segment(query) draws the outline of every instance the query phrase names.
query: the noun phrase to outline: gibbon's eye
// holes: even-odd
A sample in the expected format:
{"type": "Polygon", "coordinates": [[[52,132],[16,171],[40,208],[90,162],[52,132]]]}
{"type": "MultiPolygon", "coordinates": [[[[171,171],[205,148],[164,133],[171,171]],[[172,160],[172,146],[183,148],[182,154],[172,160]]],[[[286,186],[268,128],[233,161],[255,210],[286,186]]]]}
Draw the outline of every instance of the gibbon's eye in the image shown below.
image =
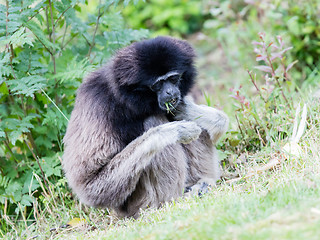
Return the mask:
{"type": "Polygon", "coordinates": [[[170,76],[169,80],[171,83],[176,84],[180,82],[181,78],[181,76],[180,75],[176,75],[171,77],[170,76]]]}
{"type": "Polygon", "coordinates": [[[157,81],[152,85],[150,87],[151,90],[155,92],[159,91],[162,87],[163,83],[163,80],[158,80],[160,81],[157,81]]]}

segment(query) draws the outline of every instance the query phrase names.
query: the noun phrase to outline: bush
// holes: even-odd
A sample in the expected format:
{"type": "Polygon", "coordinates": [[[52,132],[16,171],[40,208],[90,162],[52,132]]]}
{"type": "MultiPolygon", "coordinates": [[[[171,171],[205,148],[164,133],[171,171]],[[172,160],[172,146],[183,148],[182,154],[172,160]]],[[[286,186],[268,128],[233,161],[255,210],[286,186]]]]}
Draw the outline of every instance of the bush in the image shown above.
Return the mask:
{"type": "MultiPolygon", "coordinates": [[[[73,107],[75,92],[84,76],[98,66],[117,49],[135,40],[147,37],[148,30],[134,30],[124,28],[124,22],[121,15],[116,8],[118,1],[101,1],[95,11],[85,0],[39,1],[13,1],[9,0],[0,6],[0,27],[0,134],[0,211],[2,216],[21,213],[27,217],[34,201],[34,197],[40,195],[42,182],[48,187],[47,181],[55,182],[62,177],[61,158],[63,149],[62,141],[70,113],[73,107]],[[36,176],[41,176],[41,182],[37,181],[36,176]]],[[[1,222],[1,226],[5,231],[6,226],[5,222],[1,222]]]]}
{"type": "Polygon", "coordinates": [[[216,1],[204,1],[205,11],[211,16],[204,24],[204,28],[207,34],[213,38],[218,40],[224,47],[232,65],[237,65],[242,62],[246,63],[250,62],[250,51],[247,47],[255,36],[257,32],[264,31],[270,36],[281,35],[288,42],[292,45],[293,49],[287,57],[298,61],[295,67],[296,71],[293,73],[300,84],[306,79],[312,71],[318,74],[318,67],[320,63],[319,57],[320,51],[319,45],[320,31],[319,11],[320,7],[317,0],[305,1],[302,0],[294,1],[261,0],[257,1],[241,1],[227,0],[222,2],[216,1]]]}
{"type": "Polygon", "coordinates": [[[292,67],[298,62],[296,61],[290,62],[286,61],[286,54],[293,48],[285,46],[281,36],[277,36],[273,41],[265,41],[266,37],[264,33],[259,33],[259,41],[252,41],[256,55],[256,61],[260,64],[254,67],[258,72],[258,74],[248,70],[248,81],[252,83],[254,90],[253,96],[249,96],[245,91],[242,91],[242,87],[229,89],[232,93],[231,97],[234,99],[235,115],[235,119],[237,123],[237,130],[229,131],[227,139],[224,147],[238,154],[245,152],[255,152],[263,148],[261,147],[275,145],[273,144],[287,138],[292,130],[290,122],[294,122],[293,106],[294,102],[291,93],[294,88],[289,72],[292,67]]]}
{"type": "Polygon", "coordinates": [[[123,13],[127,20],[130,25],[135,28],[146,28],[155,31],[155,35],[169,35],[184,35],[189,34],[201,29],[204,18],[201,12],[201,1],[193,0],[185,0],[181,1],[175,0],[149,0],[146,2],[141,2],[134,6],[130,6],[125,9],[123,13]]]}

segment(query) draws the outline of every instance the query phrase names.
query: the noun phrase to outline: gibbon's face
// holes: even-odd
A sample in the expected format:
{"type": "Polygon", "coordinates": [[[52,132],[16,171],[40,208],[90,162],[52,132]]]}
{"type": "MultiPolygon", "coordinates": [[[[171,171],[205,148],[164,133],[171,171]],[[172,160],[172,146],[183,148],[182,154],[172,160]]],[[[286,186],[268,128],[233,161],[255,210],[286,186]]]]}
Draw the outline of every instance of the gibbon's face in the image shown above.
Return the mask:
{"type": "Polygon", "coordinates": [[[187,42],[167,37],[157,37],[157,38],[136,42],[119,51],[114,59],[113,72],[113,76],[115,76],[115,83],[118,87],[124,104],[138,114],[157,114],[161,112],[173,112],[182,101],[182,98],[188,94],[194,82],[196,75],[196,70],[193,64],[195,54],[192,48],[187,42]],[[139,104],[143,104],[143,107],[137,108],[139,104]]]}
{"type": "Polygon", "coordinates": [[[176,71],[171,71],[161,76],[156,79],[154,83],[150,86],[150,89],[157,94],[157,98],[160,109],[168,111],[171,111],[175,109],[179,103],[181,99],[181,93],[179,88],[180,80],[181,82],[182,73],[180,73],[176,71]]]}

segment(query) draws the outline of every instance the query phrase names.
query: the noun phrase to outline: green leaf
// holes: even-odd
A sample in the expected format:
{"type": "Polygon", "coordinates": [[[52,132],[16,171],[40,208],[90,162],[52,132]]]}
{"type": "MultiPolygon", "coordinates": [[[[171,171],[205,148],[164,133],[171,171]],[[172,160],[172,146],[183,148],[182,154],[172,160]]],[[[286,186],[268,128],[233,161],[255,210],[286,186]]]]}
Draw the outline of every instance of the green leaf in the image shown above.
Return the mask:
{"type": "Polygon", "coordinates": [[[8,8],[8,10],[5,5],[0,4],[1,8],[0,9],[1,15],[0,13],[0,34],[3,33],[7,33],[4,35],[7,35],[15,32],[21,26],[22,22],[22,16],[21,12],[22,8],[20,3],[15,1],[9,1],[8,8]],[[5,20],[3,21],[1,21],[1,20],[5,20]]]}
{"type": "Polygon", "coordinates": [[[11,181],[8,185],[5,191],[6,195],[8,196],[12,203],[13,202],[18,202],[20,201],[22,197],[21,196],[22,184],[17,181],[11,181]]]}
{"type": "MultiPolygon", "coordinates": [[[[41,135],[35,139],[35,144],[38,146],[43,146],[48,149],[50,149],[52,146],[52,140],[48,137],[44,135],[41,135]]],[[[42,127],[44,127],[43,125],[42,127]]],[[[38,126],[37,128],[39,128],[38,126]]],[[[45,129],[47,129],[46,127],[45,129]]]]}
{"type": "Polygon", "coordinates": [[[62,84],[65,81],[72,81],[78,79],[83,79],[87,74],[95,69],[95,66],[90,64],[88,59],[84,59],[80,61],[77,61],[77,59],[75,56],[68,64],[66,70],[65,68],[60,72],[53,76],[52,77],[52,78],[59,79],[62,84]]]}
{"type": "Polygon", "coordinates": [[[129,4],[130,0],[124,0],[124,3],[123,4],[125,7],[129,4]]]}
{"type": "Polygon", "coordinates": [[[33,33],[33,34],[38,41],[48,49],[54,49],[59,50],[59,46],[57,44],[55,45],[51,42],[49,41],[39,25],[33,21],[30,21],[23,24],[33,33]]]}
{"type": "Polygon", "coordinates": [[[56,154],[56,155],[52,157],[48,157],[42,158],[41,164],[42,168],[45,173],[47,177],[53,176],[62,176],[62,170],[60,161],[58,158],[58,154],[56,154]]]}
{"type": "Polygon", "coordinates": [[[5,137],[5,133],[1,128],[0,130],[0,138],[4,138],[5,137]]]}
{"type": "Polygon", "coordinates": [[[9,44],[13,44],[15,48],[16,47],[18,46],[22,46],[25,44],[29,44],[27,45],[33,46],[32,41],[33,43],[33,39],[30,33],[25,33],[26,27],[25,29],[24,27],[17,31],[8,38],[2,38],[0,42],[0,47],[9,44]]]}
{"type": "MultiPolygon", "coordinates": [[[[13,130],[15,131],[10,132],[9,136],[10,142],[14,145],[15,145],[17,140],[21,137],[22,133],[22,132],[18,130],[13,130]]],[[[29,133],[29,130],[28,131],[29,133]]]]}
{"type": "Polygon", "coordinates": [[[29,128],[30,129],[34,128],[33,123],[32,125],[30,121],[36,116],[31,116],[28,116],[20,120],[18,119],[12,118],[8,118],[4,120],[3,119],[2,125],[3,129],[8,130],[9,132],[9,136],[10,142],[14,145],[15,145],[17,140],[25,133],[30,132],[29,128]]]}
{"type": "Polygon", "coordinates": [[[107,32],[104,32],[104,36],[105,38],[111,46],[113,44],[118,46],[120,45],[124,46],[129,44],[133,41],[137,41],[142,39],[148,37],[149,33],[149,31],[145,29],[136,30],[128,29],[123,29],[123,30],[107,32]]]}
{"type": "Polygon", "coordinates": [[[43,125],[47,124],[51,126],[55,126],[59,128],[57,129],[62,129],[67,123],[67,121],[61,113],[55,108],[49,108],[47,112],[44,116],[43,122],[42,123],[43,125]]]}
{"type": "Polygon", "coordinates": [[[33,96],[35,92],[39,90],[45,86],[46,79],[44,77],[37,75],[31,75],[33,76],[24,77],[20,79],[8,81],[9,87],[10,90],[15,94],[22,94],[28,96],[33,96]]]}
{"type": "Polygon", "coordinates": [[[1,84],[6,80],[2,77],[5,76],[9,76],[11,72],[10,65],[9,67],[10,59],[10,54],[8,53],[2,52],[4,53],[0,53],[0,84],[1,84]]]}
{"type": "Polygon", "coordinates": [[[10,180],[7,176],[4,176],[0,175],[0,187],[5,188],[7,188],[8,185],[10,180]]]}
{"type": "Polygon", "coordinates": [[[287,25],[289,30],[292,34],[297,36],[301,34],[302,30],[301,32],[301,25],[299,23],[299,17],[297,16],[295,16],[293,17],[287,21],[287,25]]]}
{"type": "Polygon", "coordinates": [[[33,202],[33,198],[29,195],[25,194],[26,195],[23,195],[21,200],[20,203],[22,207],[27,206],[31,206],[33,202]]]}
{"type": "MultiPolygon", "coordinates": [[[[22,183],[23,181],[23,186],[22,193],[27,193],[32,192],[38,188],[40,186],[37,180],[35,179],[33,174],[34,170],[30,170],[32,169],[28,170],[25,172],[23,177],[21,177],[22,183]]],[[[38,166],[37,164],[36,166],[38,166]]]]}
{"type": "MultiPolygon", "coordinates": [[[[24,50],[15,58],[19,64],[15,64],[15,71],[26,73],[28,73],[28,75],[42,75],[47,72],[48,72],[48,66],[47,66],[41,61],[43,56],[37,51],[36,52],[36,47],[32,48],[28,46],[24,48],[24,50]]],[[[27,74],[23,74],[24,77],[27,74]]]]}

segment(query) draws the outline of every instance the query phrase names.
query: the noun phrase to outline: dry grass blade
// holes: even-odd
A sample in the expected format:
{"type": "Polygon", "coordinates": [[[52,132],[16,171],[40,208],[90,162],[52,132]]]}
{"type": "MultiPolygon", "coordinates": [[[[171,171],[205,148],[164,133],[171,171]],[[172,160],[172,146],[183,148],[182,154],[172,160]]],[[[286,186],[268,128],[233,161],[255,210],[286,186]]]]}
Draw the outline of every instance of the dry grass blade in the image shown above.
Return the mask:
{"type": "Polygon", "coordinates": [[[282,161],[282,160],[283,159],[274,157],[266,164],[260,167],[257,167],[247,173],[245,176],[239,177],[232,179],[226,181],[226,183],[230,184],[238,181],[247,179],[263,172],[273,169],[279,165],[282,161]]]}

